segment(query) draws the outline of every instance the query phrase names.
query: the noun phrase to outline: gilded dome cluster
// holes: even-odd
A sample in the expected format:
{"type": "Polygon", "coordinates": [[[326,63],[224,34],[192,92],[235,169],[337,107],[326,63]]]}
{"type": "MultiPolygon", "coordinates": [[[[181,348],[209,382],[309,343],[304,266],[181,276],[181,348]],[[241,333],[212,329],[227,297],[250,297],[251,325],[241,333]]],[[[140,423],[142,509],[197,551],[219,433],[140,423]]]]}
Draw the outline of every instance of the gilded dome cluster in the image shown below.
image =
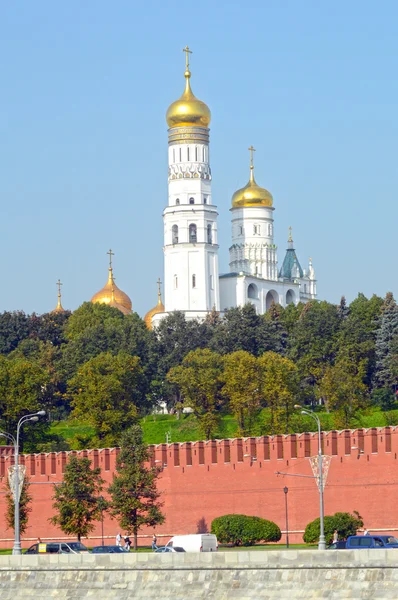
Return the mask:
{"type": "Polygon", "coordinates": [[[189,55],[190,51],[188,47],[183,50],[186,54],[186,69],[184,74],[186,82],[184,92],[181,97],[170,105],[166,114],[166,120],[169,128],[191,126],[208,128],[211,120],[211,113],[209,107],[195,96],[192,91],[190,85],[190,81],[191,73],[189,69],[189,55]]]}

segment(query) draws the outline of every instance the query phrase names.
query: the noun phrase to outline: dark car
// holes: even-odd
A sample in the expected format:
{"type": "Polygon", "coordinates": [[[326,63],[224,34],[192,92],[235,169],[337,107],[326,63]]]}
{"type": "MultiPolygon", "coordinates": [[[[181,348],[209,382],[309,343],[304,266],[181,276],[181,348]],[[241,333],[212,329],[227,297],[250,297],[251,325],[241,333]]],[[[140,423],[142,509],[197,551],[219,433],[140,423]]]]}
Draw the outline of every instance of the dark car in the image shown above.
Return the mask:
{"type": "Polygon", "coordinates": [[[364,535],[360,536],[351,536],[347,538],[347,543],[346,545],[347,549],[358,549],[381,548],[398,548],[398,540],[394,536],[388,535],[364,535]]]}
{"type": "Polygon", "coordinates": [[[334,542],[327,547],[328,550],[339,549],[346,549],[346,541],[341,540],[341,541],[334,542]]]}
{"type": "Polygon", "coordinates": [[[116,545],[102,545],[100,546],[96,546],[92,548],[92,553],[95,554],[99,554],[118,553],[124,553],[127,551],[123,549],[123,547],[116,545]]]}
{"type": "Polygon", "coordinates": [[[185,549],[181,547],[177,547],[163,546],[164,547],[159,547],[154,551],[157,552],[161,553],[168,552],[185,552],[185,549]]]}

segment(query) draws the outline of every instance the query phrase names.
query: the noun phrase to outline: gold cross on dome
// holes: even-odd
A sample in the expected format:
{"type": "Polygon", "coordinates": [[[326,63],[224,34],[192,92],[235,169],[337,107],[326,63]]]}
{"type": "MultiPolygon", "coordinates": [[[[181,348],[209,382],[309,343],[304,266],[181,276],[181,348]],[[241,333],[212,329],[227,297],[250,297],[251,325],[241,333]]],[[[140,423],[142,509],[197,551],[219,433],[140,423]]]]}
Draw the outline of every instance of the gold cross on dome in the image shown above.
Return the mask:
{"type": "Polygon", "coordinates": [[[160,295],[161,289],[161,285],[162,283],[159,277],[157,281],[158,288],[158,292],[160,295]]]}
{"type": "Polygon", "coordinates": [[[183,50],[184,53],[185,51],[186,57],[186,70],[189,70],[189,54],[192,54],[192,52],[187,45],[183,50]]]}
{"type": "Polygon", "coordinates": [[[111,270],[112,266],[112,256],[114,256],[114,254],[111,249],[106,253],[109,255],[109,267],[111,270]]]}
{"type": "Polygon", "coordinates": [[[250,153],[250,166],[253,170],[254,165],[253,164],[253,152],[254,152],[257,150],[251,145],[248,149],[250,153]]]}
{"type": "Polygon", "coordinates": [[[60,280],[59,278],[57,282],[56,283],[56,284],[58,287],[58,295],[62,294],[61,293],[61,286],[63,285],[60,280]]]}

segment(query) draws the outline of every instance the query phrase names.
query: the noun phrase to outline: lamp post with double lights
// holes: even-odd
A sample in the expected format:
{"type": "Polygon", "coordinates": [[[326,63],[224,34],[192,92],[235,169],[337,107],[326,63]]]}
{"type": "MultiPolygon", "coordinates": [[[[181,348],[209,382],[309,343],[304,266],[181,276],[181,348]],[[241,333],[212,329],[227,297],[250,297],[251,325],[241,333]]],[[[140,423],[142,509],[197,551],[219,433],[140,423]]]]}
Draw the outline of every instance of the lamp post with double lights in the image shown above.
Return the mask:
{"type": "Polygon", "coordinates": [[[301,405],[295,405],[294,408],[299,409],[301,413],[311,417],[316,421],[318,430],[318,483],[320,499],[320,535],[318,545],[318,550],[326,550],[326,545],[324,531],[324,504],[323,481],[322,447],[321,428],[321,424],[318,416],[314,412],[309,410],[303,409],[301,405]]]}
{"type": "Polygon", "coordinates": [[[40,416],[44,416],[46,413],[43,409],[35,413],[26,415],[25,415],[19,419],[17,426],[16,434],[15,438],[13,435],[4,432],[0,432],[0,436],[6,438],[12,442],[14,446],[14,466],[15,470],[14,475],[14,484],[13,488],[14,502],[14,544],[12,552],[13,555],[21,555],[22,553],[20,534],[20,512],[19,467],[19,440],[21,427],[27,422],[37,422],[40,416]]]}

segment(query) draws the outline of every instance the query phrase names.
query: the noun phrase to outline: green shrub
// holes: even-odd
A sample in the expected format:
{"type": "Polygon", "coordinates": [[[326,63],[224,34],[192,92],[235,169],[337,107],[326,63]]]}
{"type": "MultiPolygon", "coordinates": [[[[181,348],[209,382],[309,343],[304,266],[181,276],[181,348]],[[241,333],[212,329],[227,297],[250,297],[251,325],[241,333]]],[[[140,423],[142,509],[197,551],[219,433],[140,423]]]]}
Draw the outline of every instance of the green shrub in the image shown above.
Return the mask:
{"type": "Polygon", "coordinates": [[[229,514],[217,518],[212,521],[211,528],[211,532],[215,534],[220,543],[229,543],[235,545],[242,545],[249,546],[259,542],[276,542],[280,540],[281,536],[281,532],[278,526],[271,521],[266,520],[259,517],[236,514],[229,514]]]}
{"type": "MultiPolygon", "coordinates": [[[[362,518],[356,510],[353,514],[342,512],[335,513],[333,516],[324,516],[324,525],[325,541],[329,545],[332,541],[334,531],[337,530],[340,539],[345,539],[351,535],[355,535],[359,528],[363,527],[363,522],[362,518]]],[[[305,543],[310,544],[318,542],[320,534],[320,517],[311,522],[306,526],[303,538],[305,543]]]]}

